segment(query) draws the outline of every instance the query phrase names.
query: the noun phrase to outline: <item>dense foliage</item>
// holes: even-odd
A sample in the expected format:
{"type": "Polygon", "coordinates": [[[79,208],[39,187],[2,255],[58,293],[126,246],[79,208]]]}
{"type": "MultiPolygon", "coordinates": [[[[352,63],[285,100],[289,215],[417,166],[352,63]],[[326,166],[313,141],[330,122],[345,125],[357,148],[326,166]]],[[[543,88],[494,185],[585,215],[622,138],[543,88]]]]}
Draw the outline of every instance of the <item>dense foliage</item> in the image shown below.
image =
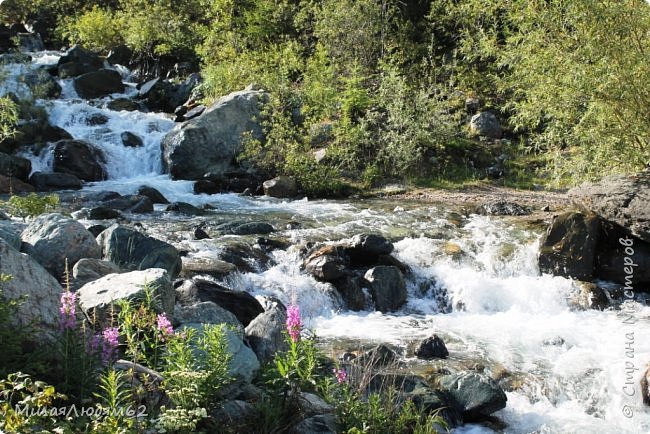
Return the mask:
{"type": "MultiPolygon", "coordinates": [[[[378,177],[436,180],[460,175],[482,179],[497,156],[506,155],[501,161],[535,162],[541,172],[526,171],[523,177],[546,176],[542,181],[574,182],[614,172],[639,171],[650,162],[650,118],[647,114],[650,92],[645,82],[649,75],[650,5],[645,1],[412,0],[401,2],[382,0],[246,0],[186,0],[178,1],[120,0],[81,2],[74,0],[39,1],[6,0],[0,18],[10,21],[56,17],[56,30],[51,36],[105,51],[122,44],[132,49],[136,60],[155,62],[165,57],[200,65],[204,78],[203,94],[208,101],[255,82],[272,93],[265,120],[269,141],[250,144],[247,157],[270,172],[294,174],[308,190],[336,193],[341,174],[369,185],[378,177]],[[496,114],[505,130],[504,141],[480,142],[470,135],[467,126],[476,111],[489,110],[496,114]],[[477,101],[475,108],[464,103],[468,98],[477,101]]],[[[525,171],[504,168],[511,179],[525,171]]]]}

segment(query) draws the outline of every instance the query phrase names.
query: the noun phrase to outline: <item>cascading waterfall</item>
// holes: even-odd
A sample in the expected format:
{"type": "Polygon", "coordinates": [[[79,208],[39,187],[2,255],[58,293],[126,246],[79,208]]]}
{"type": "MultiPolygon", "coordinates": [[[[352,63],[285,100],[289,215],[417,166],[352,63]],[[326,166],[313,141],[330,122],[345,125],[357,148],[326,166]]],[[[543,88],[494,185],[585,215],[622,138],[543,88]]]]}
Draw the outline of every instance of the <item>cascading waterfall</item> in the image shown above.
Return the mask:
{"type": "MultiPolygon", "coordinates": [[[[261,295],[273,295],[288,303],[291,292],[297,293],[298,301],[310,324],[323,339],[387,342],[403,347],[435,332],[446,340],[452,359],[481,361],[488,368],[505,370],[518,384],[508,394],[507,408],[495,414],[507,424],[504,433],[650,433],[650,415],[641,402],[638,380],[650,357],[650,308],[636,302],[628,325],[616,311],[574,310],[568,301],[578,288],[572,280],[540,274],[536,262],[540,231],[524,229],[497,218],[473,216],[459,224],[451,222],[449,209],[439,206],[393,203],[386,201],[282,201],[266,198],[245,198],[233,194],[213,195],[192,195],[192,182],[172,181],[160,171],[160,140],[175,124],[163,114],[107,110],[108,98],[86,101],[77,97],[69,80],[62,80],[63,97],[55,101],[39,101],[48,111],[51,123],[67,130],[76,139],[87,140],[105,152],[108,181],[87,185],[86,190],[112,190],[126,195],[146,183],[160,190],[168,199],[215,206],[221,214],[274,222],[299,221],[300,229],[283,229],[277,234],[295,244],[286,251],[275,251],[272,265],[253,273],[235,273],[225,283],[261,295]],[[411,268],[408,304],[395,314],[345,311],[331,286],[316,281],[300,269],[299,245],[308,241],[334,241],[362,232],[377,232],[397,240],[394,254],[411,268]],[[143,148],[123,147],[120,134],[127,130],[143,138],[143,148]],[[637,395],[630,398],[621,390],[632,377],[637,395]],[[633,417],[627,417],[621,409],[633,398],[635,405],[633,417]],[[625,350],[631,332],[634,338],[633,359],[625,350]],[[106,117],[102,125],[89,125],[90,117],[106,117]],[[452,255],[445,251],[446,243],[453,243],[458,252],[452,255]],[[628,375],[625,363],[633,363],[639,370],[628,375]]],[[[196,255],[210,255],[215,246],[208,240],[181,240],[179,245],[196,255]]],[[[46,170],[51,163],[51,148],[39,156],[30,156],[36,170],[46,170]]],[[[483,426],[470,425],[456,429],[457,433],[481,433],[496,432],[483,426]]],[[[35,57],[33,66],[56,62],[58,55],[49,52],[35,57]]],[[[17,84],[12,89],[7,78],[0,93],[26,91],[17,84]]],[[[9,77],[20,74],[26,66],[8,65],[9,77]]],[[[134,94],[134,87],[129,87],[125,95],[134,94]]]]}

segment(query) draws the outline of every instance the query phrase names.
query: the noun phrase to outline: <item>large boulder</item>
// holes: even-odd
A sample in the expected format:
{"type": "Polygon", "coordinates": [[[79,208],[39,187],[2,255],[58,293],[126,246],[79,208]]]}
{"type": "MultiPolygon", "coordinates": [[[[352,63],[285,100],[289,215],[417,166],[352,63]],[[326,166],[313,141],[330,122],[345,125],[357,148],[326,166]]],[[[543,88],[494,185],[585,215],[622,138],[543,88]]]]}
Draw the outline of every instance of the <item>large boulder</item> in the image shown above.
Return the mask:
{"type": "Polygon", "coordinates": [[[32,185],[26,183],[17,178],[0,175],[0,194],[6,194],[27,193],[34,192],[36,188],[32,185]]]}
{"type": "Polygon", "coordinates": [[[24,82],[29,86],[35,98],[57,98],[60,96],[62,89],[56,80],[44,69],[40,68],[29,72],[24,76],[24,82]]]}
{"type": "Polygon", "coordinates": [[[294,178],[286,176],[278,176],[278,177],[268,180],[263,183],[264,194],[271,197],[282,198],[291,198],[297,195],[298,191],[296,182],[294,178]]]}
{"type": "Polygon", "coordinates": [[[438,336],[434,334],[420,342],[415,352],[416,357],[422,359],[426,360],[437,359],[444,359],[448,357],[449,353],[443,340],[438,336]]]}
{"type": "Polygon", "coordinates": [[[597,244],[599,240],[600,222],[596,215],[572,212],[568,212],[554,217],[550,227],[542,238],[540,247],[539,264],[541,272],[582,280],[588,280],[592,277],[597,244]]]}
{"type": "Polygon", "coordinates": [[[9,220],[0,220],[0,237],[12,247],[16,249],[16,250],[20,250],[22,244],[21,235],[21,230],[9,220]]]}
{"type": "Polygon", "coordinates": [[[9,177],[15,177],[23,181],[27,181],[31,171],[31,164],[30,160],[0,152],[0,174],[9,177]]]}
{"type": "Polygon", "coordinates": [[[35,172],[30,177],[29,182],[38,191],[76,190],[81,189],[83,185],[82,181],[74,175],[66,173],[51,173],[35,172]]]}
{"type": "Polygon", "coordinates": [[[11,280],[2,283],[3,295],[8,299],[15,299],[25,295],[26,299],[18,311],[16,316],[13,320],[18,327],[34,327],[38,338],[42,337],[49,340],[53,339],[59,326],[59,303],[61,294],[63,290],[56,279],[38,263],[28,255],[21,253],[0,237],[0,273],[12,276],[11,280]]]}
{"type": "Polygon", "coordinates": [[[401,271],[396,266],[377,266],[367,271],[364,277],[368,282],[371,295],[375,304],[375,309],[382,312],[388,312],[397,310],[407,301],[407,291],[405,282],[401,271]]]}
{"type": "Polygon", "coordinates": [[[198,324],[226,324],[238,333],[239,337],[244,337],[244,327],[235,316],[229,311],[212,302],[201,302],[190,305],[186,305],[176,304],[174,308],[174,323],[183,324],[193,323],[198,324]]]}
{"type": "Polygon", "coordinates": [[[623,227],[632,235],[646,242],[650,242],[650,168],[636,175],[619,175],[609,176],[596,183],[583,185],[569,190],[568,195],[573,202],[580,207],[599,215],[603,219],[613,222],[623,227]]]}
{"type": "Polygon", "coordinates": [[[151,289],[158,305],[158,311],[166,313],[168,318],[173,318],[175,294],[167,271],[160,268],[152,268],[144,270],[134,271],[120,274],[110,274],[86,284],[78,289],[79,303],[82,310],[91,318],[96,318],[100,324],[105,325],[110,321],[112,313],[117,307],[117,300],[143,300],[145,292],[145,283],[151,289]]]}
{"type": "Polygon", "coordinates": [[[274,300],[266,310],[251,321],[245,329],[247,339],[256,355],[260,361],[265,362],[271,361],[277,352],[286,349],[286,340],[283,332],[286,330],[286,307],[278,300],[274,300]]]}
{"type": "Polygon", "coordinates": [[[144,270],[150,268],[161,268],[167,271],[172,279],[181,271],[181,260],[178,250],[173,246],[163,241],[151,237],[129,228],[115,224],[100,233],[97,239],[101,247],[103,258],[112,262],[127,270],[144,270]]]}
{"type": "Polygon", "coordinates": [[[202,301],[210,301],[233,313],[242,324],[246,327],[260,314],[264,312],[264,309],[257,299],[247,292],[229,289],[212,282],[200,279],[195,279],[183,288],[179,288],[182,292],[176,296],[182,300],[186,300],[186,303],[191,303],[197,300],[202,301]]]}
{"type": "Polygon", "coordinates": [[[463,419],[466,421],[478,420],[486,418],[495,412],[506,407],[507,398],[501,387],[492,379],[482,374],[473,372],[462,372],[460,373],[447,375],[443,376],[439,379],[439,383],[442,389],[448,393],[459,407],[462,408],[463,419]]]}
{"type": "Polygon", "coordinates": [[[58,62],[58,74],[60,78],[75,77],[79,75],[99,70],[103,67],[103,60],[97,55],[87,50],[80,46],[76,45],[67,51],[65,55],[60,58],[58,62]]]}
{"type": "Polygon", "coordinates": [[[380,235],[372,234],[357,234],[349,240],[344,242],[345,250],[349,258],[352,265],[374,265],[379,262],[381,256],[388,255],[392,252],[394,248],[393,244],[384,237],[380,235]]]}
{"type": "Polygon", "coordinates": [[[80,98],[89,99],[97,98],[115,93],[120,93],[124,92],[124,86],[121,80],[121,76],[117,71],[109,69],[102,69],[95,71],[86,73],[74,79],[74,87],[80,98]]]}
{"type": "Polygon", "coordinates": [[[137,189],[136,195],[145,196],[149,198],[153,204],[168,204],[169,202],[164,196],[164,195],[154,188],[146,185],[142,185],[137,189]]]}
{"type": "Polygon", "coordinates": [[[325,246],[312,253],[304,262],[305,270],[319,280],[329,282],[333,282],[344,276],[346,269],[347,262],[342,249],[336,246],[325,246]]]}
{"type": "Polygon", "coordinates": [[[254,139],[264,140],[263,132],[260,123],[260,105],[268,97],[263,91],[245,90],[232,93],[220,99],[200,116],[184,123],[167,134],[162,141],[163,159],[166,169],[174,179],[200,179],[208,172],[223,173],[234,167],[236,156],[241,152],[243,140],[242,135],[247,132],[251,132],[254,139]]]}
{"type": "Polygon", "coordinates": [[[80,287],[89,282],[93,281],[110,274],[115,274],[121,272],[120,268],[115,264],[109,261],[106,261],[94,258],[82,258],[73,266],[72,273],[74,283],[76,287],[80,287]]]}
{"type": "Polygon", "coordinates": [[[61,278],[64,274],[66,262],[71,266],[82,258],[99,258],[101,251],[93,235],[82,225],[78,222],[60,214],[53,213],[40,215],[29,223],[22,233],[21,237],[23,242],[22,250],[30,255],[51,273],[54,277],[61,278]]]}
{"type": "Polygon", "coordinates": [[[71,174],[84,181],[99,181],[106,179],[106,172],[101,164],[106,162],[103,152],[89,143],[81,140],[61,140],[54,145],[54,154],[53,171],[55,172],[71,174]]]}
{"type": "Polygon", "coordinates": [[[492,112],[486,111],[475,114],[470,121],[470,131],[477,135],[495,139],[500,139],[503,133],[501,125],[495,115],[492,112]]]}

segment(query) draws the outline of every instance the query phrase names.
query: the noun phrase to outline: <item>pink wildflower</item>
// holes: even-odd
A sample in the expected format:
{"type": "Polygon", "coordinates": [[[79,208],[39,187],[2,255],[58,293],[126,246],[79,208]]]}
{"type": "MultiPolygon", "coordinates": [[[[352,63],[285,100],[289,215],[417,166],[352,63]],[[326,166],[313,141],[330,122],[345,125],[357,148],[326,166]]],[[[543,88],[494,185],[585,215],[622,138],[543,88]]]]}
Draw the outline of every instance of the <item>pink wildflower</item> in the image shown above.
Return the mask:
{"type": "Polygon", "coordinates": [[[104,330],[102,334],[103,336],[102,359],[105,363],[111,361],[113,354],[119,343],[119,331],[117,327],[109,327],[104,330]]]}
{"type": "Polygon", "coordinates": [[[67,290],[61,294],[60,301],[60,306],[59,310],[60,314],[60,323],[62,329],[71,329],[75,328],[76,324],[76,306],[77,294],[67,290]]]}
{"type": "Polygon", "coordinates": [[[174,334],[173,328],[168,318],[167,318],[165,313],[164,313],[157,315],[157,328],[162,332],[163,336],[170,335],[174,334]]]}
{"type": "Polygon", "coordinates": [[[292,342],[297,343],[300,339],[300,334],[302,326],[300,312],[299,308],[296,304],[291,304],[287,309],[287,318],[286,322],[287,330],[292,342]]]}
{"type": "Polygon", "coordinates": [[[334,367],[333,372],[339,384],[343,383],[347,381],[347,373],[345,369],[341,369],[335,368],[334,367]]]}

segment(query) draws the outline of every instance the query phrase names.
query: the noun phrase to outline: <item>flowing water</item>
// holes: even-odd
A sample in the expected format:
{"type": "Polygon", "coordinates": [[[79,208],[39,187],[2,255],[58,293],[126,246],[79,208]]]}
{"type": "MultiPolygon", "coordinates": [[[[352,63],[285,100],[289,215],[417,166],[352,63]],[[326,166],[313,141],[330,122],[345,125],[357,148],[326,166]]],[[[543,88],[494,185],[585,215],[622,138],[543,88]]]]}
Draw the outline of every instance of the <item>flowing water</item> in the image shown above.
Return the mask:
{"type": "MultiPolygon", "coordinates": [[[[172,181],[161,172],[160,139],[175,125],[164,114],[110,111],[104,107],[110,98],[88,101],[78,99],[69,80],[62,80],[63,97],[56,101],[38,101],[47,109],[51,123],[66,129],[77,139],[88,140],[106,152],[108,181],[88,185],[84,190],[132,193],[143,183],[159,189],[169,200],[212,205],[215,209],[209,218],[268,221],[280,230],[272,236],[292,241],[290,249],[274,251],[272,261],[253,272],[230,275],[225,284],[259,295],[275,295],[288,303],[294,296],[309,322],[323,340],[361,346],[370,342],[390,342],[411,358],[410,345],[434,332],[446,341],[452,362],[479,363],[493,373],[500,372],[509,379],[507,408],[494,414],[506,424],[501,430],[473,424],[455,429],[455,433],[650,433],[650,413],[641,401],[639,380],[650,358],[650,307],[637,302],[605,311],[576,310],[569,301],[578,289],[572,280],[540,274],[536,260],[541,229],[528,228],[504,218],[460,215],[448,206],[381,200],[357,200],[337,201],[311,200],[285,201],[267,198],[246,198],[234,194],[193,195],[191,181],[172,181]],[[335,241],[363,232],[380,233],[395,241],[395,256],[411,268],[408,305],[393,314],[346,311],[330,285],[319,283],[300,269],[299,247],[309,241],[335,241]],[[122,131],[130,131],[145,139],[143,148],[124,148],[119,137],[122,131]],[[109,118],[105,125],[89,126],[87,120],[98,113],[109,118]],[[448,244],[453,243],[456,252],[450,254],[448,244]]],[[[159,212],[149,217],[138,216],[163,238],[168,239],[193,256],[211,256],[219,247],[219,240],[192,240],[189,236],[169,234],[170,223],[191,225],[186,218],[159,212]]],[[[51,165],[51,147],[36,155],[28,154],[37,170],[47,170],[51,165]]],[[[56,53],[45,53],[36,58],[32,67],[57,61],[56,53]]],[[[25,65],[7,65],[7,77],[17,76],[25,65]]],[[[6,79],[0,93],[13,89],[6,79]]],[[[129,86],[127,96],[136,91],[129,86]]]]}

